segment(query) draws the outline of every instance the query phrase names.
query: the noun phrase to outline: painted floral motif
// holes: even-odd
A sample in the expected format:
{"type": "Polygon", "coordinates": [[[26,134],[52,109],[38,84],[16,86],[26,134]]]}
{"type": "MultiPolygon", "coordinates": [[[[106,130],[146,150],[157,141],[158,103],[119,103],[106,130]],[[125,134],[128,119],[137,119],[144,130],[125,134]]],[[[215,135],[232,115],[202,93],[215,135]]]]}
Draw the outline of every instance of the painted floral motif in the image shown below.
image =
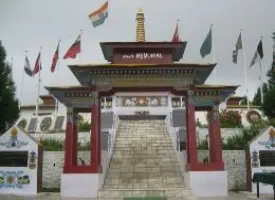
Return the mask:
{"type": "Polygon", "coordinates": [[[269,148],[274,148],[275,146],[275,131],[272,127],[269,132],[269,140],[265,141],[260,141],[257,143],[266,147],[264,148],[271,149],[269,148]]]}
{"type": "Polygon", "coordinates": [[[36,158],[37,160],[36,152],[32,151],[31,151],[29,155],[29,168],[31,169],[35,169],[36,167],[36,158]]]}
{"type": "Polygon", "coordinates": [[[10,132],[10,138],[9,140],[4,142],[0,141],[0,147],[3,146],[1,147],[12,148],[18,148],[18,149],[22,147],[23,146],[29,145],[28,144],[28,142],[26,142],[18,140],[18,130],[14,127],[13,127],[10,132]]]}
{"type": "Polygon", "coordinates": [[[117,97],[116,100],[116,106],[135,107],[133,106],[142,107],[153,107],[164,106],[162,107],[168,106],[168,98],[163,96],[126,96],[124,97],[117,97]]]}
{"type": "Polygon", "coordinates": [[[251,162],[252,168],[258,168],[259,166],[259,160],[258,151],[254,150],[252,153],[251,158],[252,161],[251,162]]]}
{"type": "Polygon", "coordinates": [[[252,110],[248,112],[246,116],[247,117],[247,121],[252,124],[256,123],[262,120],[261,116],[257,111],[253,110],[252,110]]]}
{"type": "Polygon", "coordinates": [[[10,176],[7,178],[7,182],[10,184],[13,184],[14,182],[14,177],[10,176]]]}
{"type": "Polygon", "coordinates": [[[26,185],[30,184],[30,179],[28,175],[24,175],[24,172],[22,171],[0,171],[0,189],[3,188],[17,188],[22,189],[24,185],[26,185]]]}

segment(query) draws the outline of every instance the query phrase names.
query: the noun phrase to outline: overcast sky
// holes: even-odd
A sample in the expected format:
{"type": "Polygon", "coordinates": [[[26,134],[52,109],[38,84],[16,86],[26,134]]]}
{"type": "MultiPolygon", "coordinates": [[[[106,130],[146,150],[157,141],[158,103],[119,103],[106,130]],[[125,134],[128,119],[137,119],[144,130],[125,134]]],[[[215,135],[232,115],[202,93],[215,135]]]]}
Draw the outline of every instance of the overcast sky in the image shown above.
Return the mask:
{"type": "MultiPolygon", "coordinates": [[[[21,99],[21,94],[25,51],[28,50],[28,56],[33,66],[41,45],[42,47],[42,64],[43,68],[41,73],[42,83],[41,95],[48,93],[42,86],[57,85],[72,85],[79,84],[67,67],[68,64],[81,63],[105,63],[99,44],[103,41],[135,41],[136,33],[136,24],[135,19],[138,8],[143,6],[145,17],[146,41],[170,41],[178,19],[180,20],[179,26],[181,38],[188,43],[182,62],[207,62],[212,60],[212,54],[202,60],[199,53],[200,47],[208,32],[210,25],[214,23],[213,32],[213,49],[214,57],[217,62],[216,73],[211,75],[205,83],[209,84],[244,85],[244,71],[242,61],[242,52],[239,52],[239,65],[232,64],[232,53],[241,28],[243,32],[244,53],[247,65],[250,63],[260,38],[263,37],[264,58],[261,65],[266,68],[271,66],[272,58],[272,48],[273,42],[271,38],[272,34],[275,30],[275,0],[170,0],[109,0],[109,17],[103,25],[94,29],[87,15],[101,6],[106,0],[49,0],[45,1],[39,0],[0,0],[0,39],[6,49],[8,62],[13,56],[13,72],[17,90],[17,97],[21,99]],[[83,29],[82,42],[82,52],[81,59],[69,60],[60,60],[57,71],[53,74],[49,71],[53,55],[59,39],[61,40],[60,53],[61,59],[65,52],[78,36],[80,29],[83,29]]],[[[33,78],[25,76],[23,83],[23,104],[34,104],[37,93],[37,76],[33,78]]],[[[248,70],[249,98],[253,97],[259,82],[259,67],[257,63],[252,69],[248,70]]],[[[244,95],[244,87],[240,87],[237,91],[237,95],[244,95]]]]}

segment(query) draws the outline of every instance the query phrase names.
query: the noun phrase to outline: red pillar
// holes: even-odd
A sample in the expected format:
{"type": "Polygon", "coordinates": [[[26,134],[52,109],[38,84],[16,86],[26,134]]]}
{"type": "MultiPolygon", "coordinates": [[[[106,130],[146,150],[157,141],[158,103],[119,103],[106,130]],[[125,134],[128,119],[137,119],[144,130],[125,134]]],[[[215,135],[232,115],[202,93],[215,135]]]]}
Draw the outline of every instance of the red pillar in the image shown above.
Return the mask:
{"type": "Polygon", "coordinates": [[[73,137],[72,145],[71,149],[72,147],[72,162],[73,166],[77,166],[77,154],[78,138],[78,133],[76,121],[76,114],[74,114],[73,117],[74,118],[73,123],[73,133],[72,137],[73,137]]]}
{"type": "Polygon", "coordinates": [[[72,107],[68,107],[67,110],[67,118],[66,131],[65,146],[65,150],[64,169],[64,173],[68,173],[72,167],[72,166],[76,165],[76,160],[77,148],[75,148],[77,144],[74,144],[78,142],[75,139],[76,136],[77,138],[77,127],[75,123],[73,109],[72,107]]]}
{"type": "Polygon", "coordinates": [[[100,98],[98,94],[95,94],[94,101],[91,107],[91,116],[92,114],[91,121],[91,166],[96,167],[98,170],[99,172],[101,169],[101,144],[100,137],[101,133],[100,126],[100,114],[101,116],[100,109],[100,98]]]}
{"type": "Polygon", "coordinates": [[[216,163],[217,167],[221,170],[225,169],[224,168],[224,165],[222,157],[222,143],[220,125],[220,121],[218,107],[216,104],[213,108],[212,115],[213,115],[212,124],[212,132],[211,134],[210,147],[211,145],[213,149],[211,161],[212,163],[216,163]]]}
{"type": "Polygon", "coordinates": [[[193,91],[188,91],[187,111],[187,154],[187,169],[190,171],[197,165],[198,161],[197,156],[196,131],[195,112],[195,106],[193,98],[193,91]]]}
{"type": "Polygon", "coordinates": [[[215,151],[214,145],[210,143],[212,142],[210,141],[212,141],[216,138],[213,138],[213,111],[211,110],[212,111],[208,111],[208,133],[209,141],[208,145],[209,149],[209,155],[210,161],[212,161],[214,157],[215,151]]]}

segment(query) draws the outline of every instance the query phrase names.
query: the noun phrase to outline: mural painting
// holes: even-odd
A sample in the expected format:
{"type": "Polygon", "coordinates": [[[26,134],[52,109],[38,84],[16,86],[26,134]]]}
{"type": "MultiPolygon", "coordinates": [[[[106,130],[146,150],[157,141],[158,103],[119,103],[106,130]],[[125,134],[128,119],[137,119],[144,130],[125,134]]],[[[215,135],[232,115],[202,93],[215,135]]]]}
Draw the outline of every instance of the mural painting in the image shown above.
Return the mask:
{"type": "Polygon", "coordinates": [[[15,127],[11,129],[10,134],[10,139],[7,141],[0,141],[0,147],[11,148],[15,148],[19,149],[24,146],[28,145],[28,142],[22,141],[18,139],[18,131],[15,127]]]}
{"type": "Polygon", "coordinates": [[[252,153],[251,158],[252,161],[251,162],[253,168],[258,168],[259,166],[259,158],[258,151],[254,150],[252,153]]]}
{"type": "Polygon", "coordinates": [[[259,141],[258,143],[259,145],[263,145],[264,147],[268,149],[275,148],[275,131],[272,127],[269,132],[269,139],[266,141],[259,141]]]}
{"type": "Polygon", "coordinates": [[[20,171],[0,171],[0,189],[3,188],[16,188],[23,189],[25,185],[29,185],[30,183],[30,179],[28,175],[26,175],[22,170],[20,171]]]}
{"type": "Polygon", "coordinates": [[[168,98],[163,96],[126,96],[124,97],[117,97],[116,102],[116,106],[130,107],[134,106],[147,107],[164,107],[168,106],[168,98]]]}
{"type": "Polygon", "coordinates": [[[35,169],[36,167],[36,158],[37,160],[36,152],[32,151],[29,153],[29,164],[28,165],[30,169],[35,169]]]}

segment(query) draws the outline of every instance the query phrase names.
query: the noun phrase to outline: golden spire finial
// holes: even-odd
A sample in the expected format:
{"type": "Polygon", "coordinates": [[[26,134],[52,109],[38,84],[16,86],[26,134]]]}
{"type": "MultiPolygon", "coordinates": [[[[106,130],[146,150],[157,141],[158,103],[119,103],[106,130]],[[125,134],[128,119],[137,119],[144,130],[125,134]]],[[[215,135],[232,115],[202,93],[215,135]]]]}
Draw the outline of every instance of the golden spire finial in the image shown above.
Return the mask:
{"type": "Polygon", "coordinates": [[[144,22],[145,20],[143,10],[144,9],[140,8],[139,9],[136,16],[137,24],[137,30],[136,41],[139,42],[145,42],[145,35],[144,22]]]}
{"type": "Polygon", "coordinates": [[[138,10],[138,13],[143,13],[143,8],[141,6],[138,10]]]}

